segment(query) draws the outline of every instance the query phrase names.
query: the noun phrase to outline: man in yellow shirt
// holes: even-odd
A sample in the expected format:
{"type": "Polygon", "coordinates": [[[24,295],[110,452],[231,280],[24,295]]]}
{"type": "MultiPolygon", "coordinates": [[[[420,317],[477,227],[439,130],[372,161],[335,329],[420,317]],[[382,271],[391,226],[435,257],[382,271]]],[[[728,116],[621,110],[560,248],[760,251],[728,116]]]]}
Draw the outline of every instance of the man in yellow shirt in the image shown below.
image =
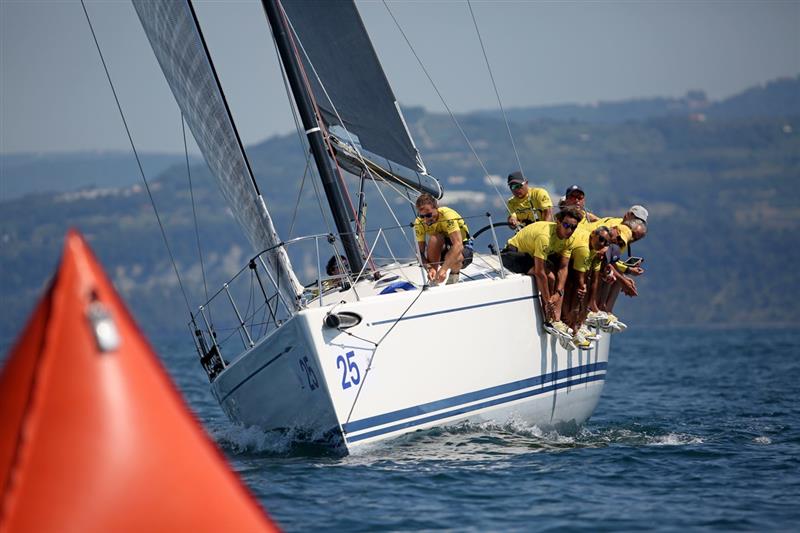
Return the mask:
{"type": "MultiPolygon", "coordinates": [[[[638,296],[638,292],[635,281],[629,276],[638,276],[644,273],[644,269],[640,266],[627,266],[621,258],[610,265],[605,278],[600,285],[596,308],[591,308],[586,322],[599,325],[611,330],[622,331],[626,328],[625,324],[619,321],[612,311],[620,290],[630,297],[638,296]]],[[[619,256],[628,249],[630,244],[644,238],[647,233],[647,224],[648,212],[643,206],[634,205],[627,211],[623,217],[604,217],[595,222],[592,227],[603,225],[611,229],[612,242],[619,247],[619,256]]]]}
{"type": "Polygon", "coordinates": [[[611,243],[611,232],[606,226],[600,226],[593,230],[583,229],[579,226],[574,235],[575,243],[572,254],[566,288],[565,301],[566,305],[562,315],[566,324],[574,330],[573,343],[577,348],[588,349],[591,345],[590,341],[596,337],[583,323],[589,309],[597,309],[596,301],[600,280],[600,271],[605,252],[611,243]]]}
{"type": "Polygon", "coordinates": [[[583,216],[580,212],[571,208],[566,208],[557,213],[554,222],[541,221],[528,225],[510,239],[501,253],[502,265],[513,272],[526,274],[534,277],[540,295],[545,323],[544,327],[551,334],[570,340],[572,336],[567,327],[560,319],[567,273],[567,269],[574,244],[573,234],[583,216]]]}
{"type": "Polygon", "coordinates": [[[443,206],[438,206],[437,200],[431,195],[423,192],[416,201],[416,207],[418,215],[414,222],[414,228],[421,259],[427,271],[429,280],[435,283],[440,283],[446,279],[448,269],[451,273],[447,278],[447,285],[458,282],[460,269],[465,267],[472,263],[473,253],[468,228],[462,217],[453,209],[443,206]]]}
{"type": "Polygon", "coordinates": [[[519,170],[508,175],[508,185],[513,195],[507,202],[509,215],[508,222],[512,227],[524,226],[537,221],[552,221],[552,202],[547,191],[541,188],[529,187],[527,180],[519,170]]]}
{"type": "Polygon", "coordinates": [[[585,194],[581,187],[577,185],[573,185],[568,187],[563,198],[563,205],[565,206],[577,208],[584,216],[584,217],[580,225],[581,230],[585,226],[598,220],[598,217],[594,214],[587,211],[585,205],[585,194]]]}

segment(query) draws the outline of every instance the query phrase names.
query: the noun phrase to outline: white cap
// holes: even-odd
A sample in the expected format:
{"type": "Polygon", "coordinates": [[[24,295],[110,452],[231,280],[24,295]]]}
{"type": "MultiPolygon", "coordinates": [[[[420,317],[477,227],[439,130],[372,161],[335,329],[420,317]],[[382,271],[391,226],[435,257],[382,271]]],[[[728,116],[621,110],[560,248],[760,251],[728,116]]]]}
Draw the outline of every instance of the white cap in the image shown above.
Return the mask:
{"type": "Polygon", "coordinates": [[[640,205],[633,205],[628,211],[633,214],[633,216],[641,220],[646,224],[648,217],[648,210],[644,207],[640,205]]]}

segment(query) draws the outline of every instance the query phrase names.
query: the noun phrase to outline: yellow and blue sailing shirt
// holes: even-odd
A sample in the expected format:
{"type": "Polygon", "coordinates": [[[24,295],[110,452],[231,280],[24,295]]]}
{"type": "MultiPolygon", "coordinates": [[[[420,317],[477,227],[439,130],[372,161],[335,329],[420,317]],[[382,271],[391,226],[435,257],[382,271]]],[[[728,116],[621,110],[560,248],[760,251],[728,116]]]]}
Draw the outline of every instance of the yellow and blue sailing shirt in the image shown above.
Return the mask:
{"type": "Polygon", "coordinates": [[[560,239],[557,234],[556,229],[556,222],[540,221],[526,226],[508,241],[509,245],[516,247],[518,251],[545,260],[552,254],[558,254],[569,259],[575,245],[575,241],[574,234],[567,239],[560,239]]]}
{"type": "Polygon", "coordinates": [[[534,222],[542,217],[543,211],[552,208],[552,202],[550,197],[545,189],[529,187],[528,195],[522,198],[518,198],[513,195],[507,202],[508,209],[510,214],[514,214],[519,222],[528,223],[534,222]]]}
{"type": "Polygon", "coordinates": [[[469,240],[469,233],[468,226],[460,215],[453,209],[443,206],[437,208],[439,216],[436,222],[431,225],[426,224],[423,218],[417,217],[414,222],[414,229],[417,242],[421,243],[425,242],[427,235],[440,235],[447,236],[456,231],[460,231],[463,242],[469,240]]]}
{"type": "Polygon", "coordinates": [[[571,260],[573,269],[579,272],[600,271],[602,260],[602,256],[598,257],[596,253],[590,249],[590,236],[592,231],[587,228],[583,229],[579,227],[573,234],[575,242],[572,252],[571,260]]]}
{"type": "MultiPolygon", "coordinates": [[[[632,238],[632,231],[627,225],[623,224],[623,218],[619,217],[604,217],[586,226],[592,231],[601,226],[605,226],[610,229],[616,226],[625,244],[624,246],[620,246],[620,253],[625,251],[632,238]]],[[[615,265],[621,272],[625,272],[628,268],[621,259],[615,265]]]]}

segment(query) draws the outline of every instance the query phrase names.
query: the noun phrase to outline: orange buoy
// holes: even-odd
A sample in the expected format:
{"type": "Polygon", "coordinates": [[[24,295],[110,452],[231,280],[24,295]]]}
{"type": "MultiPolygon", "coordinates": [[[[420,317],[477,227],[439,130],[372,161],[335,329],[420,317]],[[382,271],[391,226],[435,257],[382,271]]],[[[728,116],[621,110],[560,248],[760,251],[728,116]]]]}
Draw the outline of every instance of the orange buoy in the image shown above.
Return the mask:
{"type": "Polygon", "coordinates": [[[277,529],[229,466],[187,407],[80,234],[70,230],[58,272],[29,321],[0,374],[0,532],[56,531],[101,532],[184,531],[273,531],[277,529]]]}

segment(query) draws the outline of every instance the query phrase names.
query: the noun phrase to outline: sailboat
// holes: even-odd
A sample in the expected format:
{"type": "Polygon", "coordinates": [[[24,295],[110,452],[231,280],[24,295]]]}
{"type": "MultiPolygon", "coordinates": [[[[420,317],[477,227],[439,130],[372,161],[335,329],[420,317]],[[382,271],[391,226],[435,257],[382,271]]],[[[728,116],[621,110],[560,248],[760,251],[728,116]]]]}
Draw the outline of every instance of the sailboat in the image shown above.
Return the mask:
{"type": "Polygon", "coordinates": [[[273,431],[290,432],[294,438],[329,444],[346,454],[364,445],[427,428],[466,422],[522,423],[546,428],[584,424],[597,406],[606,376],[610,338],[602,335],[589,350],[566,349],[543,330],[538,294],[533,278],[504,271],[496,252],[502,247],[488,217],[493,253],[478,253],[457,284],[434,286],[429,283],[407,223],[367,230],[362,195],[352,204],[344,175],[354,175],[362,192],[366,183],[412,197],[424,191],[440,199],[444,189],[426,170],[353,1],[263,0],[263,6],[303,133],[323,187],[335,230],[283,241],[279,237],[268,209],[269,193],[259,187],[238,134],[191,2],[184,0],[132,0],[138,16],[178,104],[222,192],[254,248],[254,254],[240,272],[191,315],[189,323],[198,354],[220,406],[232,421],[273,431]],[[316,267],[316,282],[302,284],[292,262],[310,259],[316,267]],[[325,279],[321,264],[331,255],[337,273],[325,279]],[[249,279],[250,290],[237,290],[236,285],[249,279]],[[403,245],[408,254],[395,253],[403,245]]]}

